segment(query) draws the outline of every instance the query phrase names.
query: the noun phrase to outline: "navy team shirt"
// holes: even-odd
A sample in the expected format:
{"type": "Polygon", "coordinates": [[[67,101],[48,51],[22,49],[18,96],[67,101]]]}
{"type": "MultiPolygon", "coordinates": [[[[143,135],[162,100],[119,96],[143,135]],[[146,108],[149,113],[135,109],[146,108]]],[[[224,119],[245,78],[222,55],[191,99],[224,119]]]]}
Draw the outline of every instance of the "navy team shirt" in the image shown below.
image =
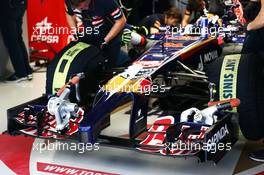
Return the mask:
{"type": "MultiPolygon", "coordinates": [[[[84,27],[85,28],[89,28],[88,27],[93,29],[93,32],[87,34],[82,38],[80,38],[81,41],[93,43],[95,45],[100,46],[104,41],[104,39],[111,29],[114,24],[116,20],[120,19],[123,15],[123,13],[119,6],[116,2],[115,0],[91,0],[91,2],[88,10],[83,10],[81,11],[72,7],[69,0],[65,0],[65,1],[67,8],[67,13],[72,16],[75,15],[80,19],[82,20],[84,27]]],[[[110,43],[121,41],[121,35],[119,35],[110,43]]]]}

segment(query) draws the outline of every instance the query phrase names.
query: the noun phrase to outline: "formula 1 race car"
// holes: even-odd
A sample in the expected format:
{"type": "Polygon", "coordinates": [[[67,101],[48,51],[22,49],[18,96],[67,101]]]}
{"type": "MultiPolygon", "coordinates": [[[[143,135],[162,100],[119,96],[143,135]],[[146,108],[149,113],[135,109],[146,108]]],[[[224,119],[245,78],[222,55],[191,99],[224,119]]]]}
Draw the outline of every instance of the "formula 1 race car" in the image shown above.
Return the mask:
{"type": "MultiPolygon", "coordinates": [[[[181,136],[185,142],[191,137],[200,144],[207,143],[212,136],[218,132],[218,127],[225,127],[225,134],[221,135],[224,139],[228,138],[225,143],[231,142],[231,146],[237,139],[234,124],[230,113],[226,113],[214,114],[220,111],[217,106],[213,105],[214,110],[209,110],[211,114],[196,109],[203,107],[214,94],[214,87],[208,80],[207,76],[202,71],[194,70],[199,67],[204,67],[204,64],[213,61],[220,56],[221,51],[216,38],[205,38],[185,36],[176,36],[164,35],[155,46],[146,52],[136,61],[123,72],[115,76],[104,85],[95,96],[92,108],[77,103],[70,100],[71,91],[74,91],[74,87],[86,77],[85,73],[76,74],[69,82],[68,84],[57,91],[56,95],[49,97],[45,96],[37,99],[25,104],[8,110],[8,132],[11,134],[23,134],[41,138],[68,139],[75,139],[85,142],[94,143],[98,141],[102,144],[109,143],[107,144],[135,148],[141,151],[173,156],[182,155],[199,155],[201,161],[210,160],[202,149],[185,151],[180,152],[172,147],[173,151],[168,153],[165,149],[166,145],[175,145],[181,136]],[[128,101],[129,97],[133,102],[131,112],[129,128],[129,139],[115,138],[100,135],[101,130],[110,125],[110,113],[118,106],[128,101]],[[175,115],[162,116],[156,120],[150,128],[147,127],[148,109],[148,102],[151,97],[156,97],[161,105],[168,94],[176,96],[172,100],[178,100],[174,107],[175,115]],[[199,122],[191,121],[192,116],[199,116],[206,119],[205,115],[209,115],[213,121],[204,123],[202,118],[199,122]],[[187,134],[182,134],[175,136],[174,131],[176,126],[181,132],[182,128],[189,128],[187,134]],[[196,106],[195,113],[190,110],[190,114],[180,114],[183,109],[196,106]],[[145,131],[146,138],[140,139],[145,131]],[[212,129],[217,131],[205,133],[212,129]],[[157,91],[150,89],[156,86],[157,91]],[[165,135],[172,135],[169,139],[165,135]],[[172,94],[175,90],[179,93],[172,94]],[[183,116],[191,119],[186,120],[183,116]],[[170,134],[165,134],[171,130],[170,134]],[[166,142],[167,138],[170,142],[166,142]]],[[[225,104],[226,108],[230,108],[236,105],[225,104]]],[[[213,143],[221,142],[221,139],[219,139],[213,143]]]]}
{"type": "Polygon", "coordinates": [[[8,133],[12,135],[22,134],[30,136],[48,139],[72,139],[87,143],[93,143],[97,142],[104,145],[134,149],[142,152],[166,156],[196,156],[202,161],[212,160],[217,163],[238,139],[238,124],[237,117],[233,112],[239,112],[239,122],[243,133],[246,137],[257,138],[257,135],[250,135],[249,129],[256,131],[262,130],[256,123],[259,119],[257,114],[264,95],[262,79],[262,65],[261,60],[235,55],[222,55],[223,44],[219,44],[219,38],[214,36],[187,35],[164,33],[149,36],[157,42],[128,67],[115,70],[107,71],[107,77],[103,67],[105,60],[95,47],[82,43],[73,44],[63,50],[49,67],[47,75],[47,95],[8,110],[8,133]],[[102,135],[101,131],[109,126],[111,113],[118,107],[128,103],[132,102],[130,114],[128,138],[102,135]],[[92,72],[85,72],[87,66],[78,55],[89,55],[89,60],[98,59],[103,61],[88,69],[92,72]],[[95,78],[93,71],[104,74],[103,78],[95,78]],[[148,121],[153,114],[157,116],[149,126],[148,121]],[[251,86],[247,86],[248,82],[256,81],[261,82],[251,86]],[[159,112],[153,110],[153,106],[158,106],[159,112]],[[79,68],[79,72],[74,69],[75,65],[79,68]]]}

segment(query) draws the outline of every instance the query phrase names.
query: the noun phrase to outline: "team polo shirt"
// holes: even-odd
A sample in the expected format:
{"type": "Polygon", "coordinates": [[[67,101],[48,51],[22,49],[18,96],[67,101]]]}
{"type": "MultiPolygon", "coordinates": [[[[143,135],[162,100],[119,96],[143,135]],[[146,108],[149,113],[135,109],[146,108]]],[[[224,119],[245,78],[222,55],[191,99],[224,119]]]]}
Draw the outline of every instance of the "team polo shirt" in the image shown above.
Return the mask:
{"type": "Polygon", "coordinates": [[[105,37],[111,29],[114,24],[116,20],[120,19],[123,15],[123,13],[119,6],[115,0],[91,0],[91,2],[89,6],[89,9],[80,11],[81,10],[75,9],[70,4],[69,0],[65,0],[65,1],[67,8],[67,13],[72,16],[75,15],[80,19],[81,19],[85,28],[90,27],[88,28],[93,28],[94,31],[90,34],[86,34],[84,38],[81,40],[84,40],[88,42],[93,42],[93,44],[100,44],[105,41],[104,40],[105,37]]]}

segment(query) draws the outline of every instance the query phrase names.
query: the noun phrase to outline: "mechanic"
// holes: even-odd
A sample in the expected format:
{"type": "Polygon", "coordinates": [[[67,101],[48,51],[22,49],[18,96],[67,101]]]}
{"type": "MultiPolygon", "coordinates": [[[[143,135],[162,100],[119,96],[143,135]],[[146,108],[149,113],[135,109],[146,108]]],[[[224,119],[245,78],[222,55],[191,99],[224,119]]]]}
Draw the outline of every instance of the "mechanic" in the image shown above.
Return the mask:
{"type": "MultiPolygon", "coordinates": [[[[249,57],[255,56],[260,59],[264,60],[264,47],[263,43],[264,39],[264,0],[261,0],[261,3],[253,2],[254,4],[250,3],[245,12],[246,16],[245,15],[246,20],[251,21],[247,26],[247,35],[244,44],[242,52],[242,54],[246,54],[246,56],[251,56],[249,57]],[[255,10],[260,10],[255,18],[252,17],[256,14],[255,10]]],[[[249,156],[250,159],[261,162],[264,162],[264,149],[258,151],[252,152],[249,156]]],[[[262,124],[264,124],[264,120],[262,118],[262,124]]]]}
{"type": "Polygon", "coordinates": [[[160,27],[165,26],[169,26],[174,27],[181,23],[182,17],[178,9],[174,7],[171,8],[163,13],[164,14],[155,14],[148,16],[142,20],[139,24],[139,26],[143,26],[148,29],[150,34],[152,34],[160,32],[160,27]]]}
{"type": "Polygon", "coordinates": [[[102,50],[104,56],[108,59],[108,63],[107,67],[111,68],[116,66],[116,61],[120,53],[121,41],[121,34],[124,27],[126,23],[126,18],[123,13],[119,6],[115,0],[65,0],[66,8],[67,13],[66,14],[67,20],[71,28],[72,27],[77,28],[79,24],[78,23],[78,18],[82,21],[84,28],[84,36],[79,37],[78,41],[84,42],[90,44],[91,43],[102,50]],[[91,31],[92,28],[92,33],[88,33],[85,31],[91,31]]]}
{"type": "Polygon", "coordinates": [[[263,52],[264,48],[263,46],[264,36],[264,4],[263,0],[261,0],[261,3],[256,4],[252,6],[251,5],[253,4],[248,4],[250,5],[246,7],[245,16],[246,20],[250,22],[249,23],[247,26],[247,34],[243,47],[242,53],[244,54],[259,53],[263,52]],[[256,14],[256,10],[260,10],[257,12],[256,14]],[[259,7],[257,6],[261,6],[261,8],[259,7]]]}
{"type": "MultiPolygon", "coordinates": [[[[221,27],[222,25],[222,18],[220,17],[224,16],[225,12],[225,4],[219,0],[213,0],[209,2],[208,7],[208,11],[206,15],[209,20],[209,24],[211,21],[212,23],[211,22],[212,25],[219,24],[217,25],[221,27]]],[[[202,18],[198,19],[198,22],[200,19],[202,18]]]]}
{"type": "Polygon", "coordinates": [[[225,4],[220,0],[213,0],[209,2],[208,7],[208,12],[209,14],[213,14],[219,16],[221,18],[225,13],[225,4]]]}
{"type": "Polygon", "coordinates": [[[184,27],[188,24],[191,24],[196,22],[201,16],[205,15],[206,12],[207,2],[203,0],[189,0],[186,7],[183,18],[182,23],[182,27],[184,27]]]}
{"type": "Polygon", "coordinates": [[[0,27],[2,34],[4,43],[8,50],[10,57],[15,73],[9,77],[8,77],[6,81],[19,82],[27,80],[32,80],[33,76],[32,75],[32,70],[29,64],[27,50],[24,43],[22,35],[23,31],[22,30],[23,17],[27,6],[27,0],[5,0],[1,2],[0,11],[0,27]]]}

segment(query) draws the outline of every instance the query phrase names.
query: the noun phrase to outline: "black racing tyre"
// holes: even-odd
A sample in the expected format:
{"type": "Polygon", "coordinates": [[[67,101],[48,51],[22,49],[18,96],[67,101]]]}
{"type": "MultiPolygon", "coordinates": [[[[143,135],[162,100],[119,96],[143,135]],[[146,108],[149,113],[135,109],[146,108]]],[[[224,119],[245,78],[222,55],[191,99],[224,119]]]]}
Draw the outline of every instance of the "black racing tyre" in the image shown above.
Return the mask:
{"type": "Polygon", "coordinates": [[[238,98],[241,100],[241,104],[236,111],[239,113],[239,122],[241,130],[243,134],[247,139],[252,140],[258,140],[264,137],[264,116],[263,112],[264,106],[264,88],[263,59],[260,55],[254,54],[243,54],[241,55],[230,55],[224,56],[218,59],[214,62],[206,66],[206,72],[208,76],[210,81],[216,84],[217,90],[216,96],[215,100],[222,100],[230,98],[238,98]],[[234,63],[237,62],[237,65],[234,63]]]}
{"type": "MultiPolygon", "coordinates": [[[[46,94],[49,95],[54,94],[55,88],[58,89],[64,85],[72,76],[82,72],[86,73],[86,77],[80,81],[79,91],[80,91],[81,100],[80,105],[86,106],[90,104],[93,100],[92,94],[94,94],[98,91],[100,82],[103,78],[102,76],[103,68],[103,64],[105,60],[101,53],[99,49],[92,45],[80,42],[72,42],[64,48],[58,53],[56,55],[49,65],[47,69],[46,90],[46,94]],[[64,77],[60,82],[58,77],[64,77]]],[[[70,97],[69,97],[71,102],[77,102],[75,93],[75,89],[76,88],[72,87],[70,97]]]]}

